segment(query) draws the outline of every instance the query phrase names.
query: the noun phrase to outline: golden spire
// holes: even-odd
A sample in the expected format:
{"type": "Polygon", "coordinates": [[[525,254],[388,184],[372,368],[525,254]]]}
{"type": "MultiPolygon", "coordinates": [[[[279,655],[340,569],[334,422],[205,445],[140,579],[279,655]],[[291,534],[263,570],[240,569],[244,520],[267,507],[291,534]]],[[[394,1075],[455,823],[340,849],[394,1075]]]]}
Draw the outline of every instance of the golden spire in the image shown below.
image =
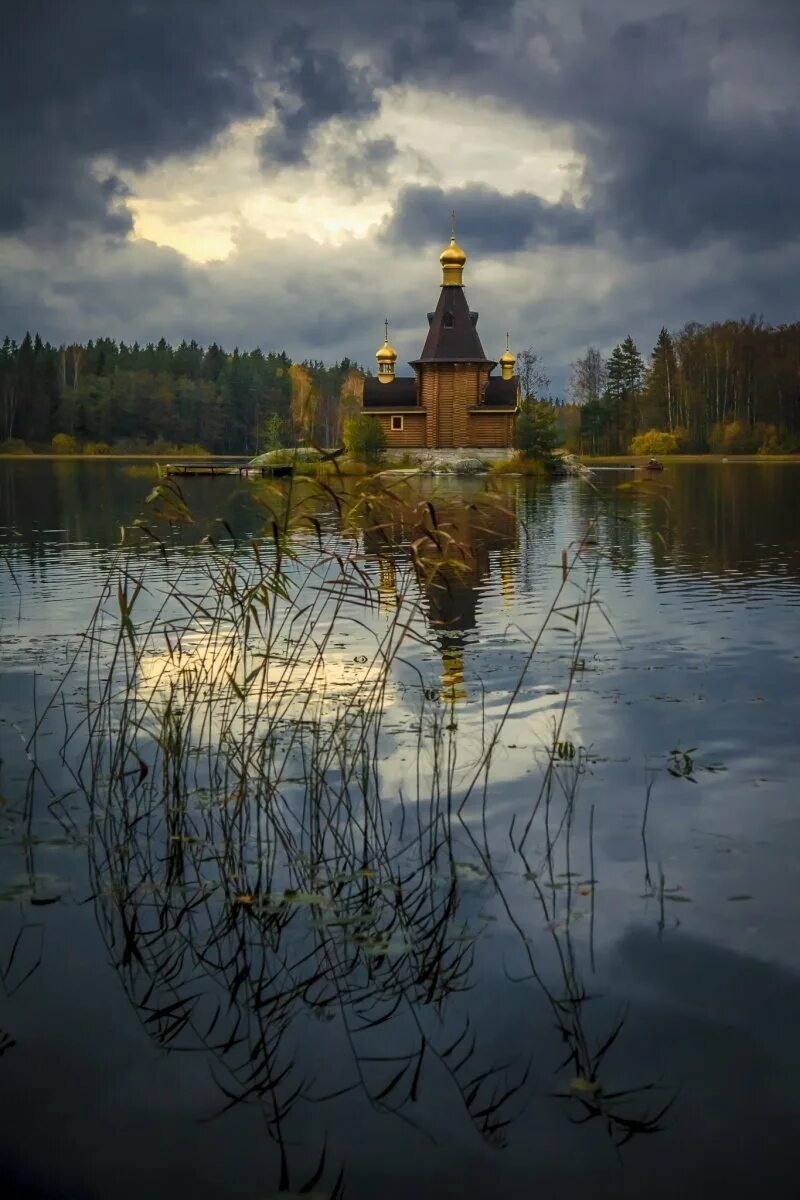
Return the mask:
{"type": "Polygon", "coordinates": [[[397,612],[399,600],[397,584],[396,567],[394,562],[390,559],[379,557],[378,562],[379,577],[378,582],[378,602],[379,612],[386,616],[397,612]]]}
{"type": "Polygon", "coordinates": [[[499,363],[501,368],[501,375],[504,380],[508,380],[513,378],[514,370],[516,363],[516,356],[510,351],[509,344],[509,335],[507,331],[506,336],[506,349],[499,359],[499,363]]]}
{"type": "Polygon", "coordinates": [[[440,696],[443,701],[451,703],[466,699],[467,693],[464,684],[464,660],[463,651],[460,647],[444,646],[441,651],[442,659],[442,686],[440,696]]]}
{"type": "Polygon", "coordinates": [[[451,210],[451,232],[450,243],[440,255],[440,261],[443,271],[442,286],[463,286],[463,270],[466,260],[466,255],[462,248],[456,243],[455,232],[455,210],[451,210]]]}
{"type": "Polygon", "coordinates": [[[383,344],[377,351],[375,356],[378,364],[378,381],[385,383],[391,382],[395,376],[395,366],[398,355],[396,350],[389,344],[388,335],[388,317],[385,321],[385,339],[383,344]]]}

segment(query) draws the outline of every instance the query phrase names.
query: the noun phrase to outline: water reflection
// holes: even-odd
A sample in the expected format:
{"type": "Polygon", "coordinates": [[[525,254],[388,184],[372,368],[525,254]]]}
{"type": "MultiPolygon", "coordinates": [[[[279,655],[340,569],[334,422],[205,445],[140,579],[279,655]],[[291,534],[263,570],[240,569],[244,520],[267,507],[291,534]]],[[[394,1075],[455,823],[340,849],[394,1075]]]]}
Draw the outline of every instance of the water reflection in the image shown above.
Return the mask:
{"type": "Polygon", "coordinates": [[[423,600],[423,610],[441,657],[443,694],[454,700],[464,700],[464,654],[477,627],[482,594],[489,579],[495,575],[502,595],[511,604],[514,596],[514,566],[517,556],[519,488],[488,489],[484,486],[451,489],[429,483],[415,486],[413,495],[393,504],[391,496],[371,505],[363,515],[363,544],[367,556],[378,560],[378,592],[384,611],[391,611],[399,592],[397,576],[398,561],[405,557],[412,565],[423,600]]]}
{"type": "MultiPolygon", "coordinates": [[[[792,683],[800,534],[792,478],[671,472],[648,489],[532,487],[522,480],[404,485],[405,499],[350,486],[336,497],[307,489],[302,520],[282,537],[285,493],[218,482],[202,491],[192,526],[163,532],[166,557],[144,537],[117,548],[119,528],[142,510],[143,480],[113,474],[95,489],[68,477],[26,517],[17,474],[15,528],[3,546],[20,585],[5,592],[3,634],[14,669],[0,683],[4,707],[0,866],[0,1072],[16,1102],[4,1112],[0,1162],[42,1163],[45,1194],[76,1180],[85,1192],[207,1197],[244,1182],[250,1191],[363,1196],[591,1188],[594,1195],[678,1195],[684,1178],[786,1182],[796,1056],[791,1027],[797,835],[792,803],[797,705],[792,683]],[[132,644],[114,587],[107,597],[102,652],[129,656],[138,687],[126,709],[97,703],[112,676],[96,661],[41,726],[36,751],[51,792],[22,753],[30,727],[31,663],[18,647],[42,622],[58,639],[83,627],[113,554],[125,568],[126,606],[136,571],[144,578],[132,644]],[[294,609],[319,641],[298,676],[289,653],[280,671],[237,654],[246,620],[276,647],[282,605],[266,620],[258,571],[274,571],[277,553],[294,609]],[[492,772],[480,768],[527,651],[561,580],[561,555],[594,520],[596,544],[584,546],[562,624],[550,632],[492,751],[492,772]],[[599,588],[620,636],[596,620],[582,645],[569,616],[599,588]],[[256,699],[280,692],[267,737],[254,737],[256,699]],[[231,637],[220,638],[205,582],[213,569],[231,637]],[[387,630],[407,621],[411,639],[394,658],[387,630]],[[347,633],[324,636],[331,606],[348,615],[347,633]],[[41,1144],[40,1121],[55,1129],[71,1113],[63,1139],[41,1144]],[[79,710],[91,735],[63,741],[79,710]],[[180,613],[168,605],[177,578],[189,596],[180,613]],[[267,746],[277,747],[286,770],[272,770],[267,746]],[[340,556],[313,568],[322,545],[340,556]],[[390,659],[391,683],[381,684],[380,663],[390,659]],[[709,656],[710,636],[732,648],[709,656]]],[[[43,654],[36,712],[62,666],[43,654]]]]}
{"type": "Polygon", "coordinates": [[[761,582],[775,587],[786,581],[795,593],[800,576],[800,507],[796,502],[800,465],[734,464],[672,465],[661,477],[630,482],[604,476],[596,480],[601,504],[594,506],[590,494],[583,493],[584,503],[597,513],[605,544],[614,554],[620,570],[631,571],[644,552],[651,558],[656,585],[673,591],[687,575],[736,590],[761,582]]]}

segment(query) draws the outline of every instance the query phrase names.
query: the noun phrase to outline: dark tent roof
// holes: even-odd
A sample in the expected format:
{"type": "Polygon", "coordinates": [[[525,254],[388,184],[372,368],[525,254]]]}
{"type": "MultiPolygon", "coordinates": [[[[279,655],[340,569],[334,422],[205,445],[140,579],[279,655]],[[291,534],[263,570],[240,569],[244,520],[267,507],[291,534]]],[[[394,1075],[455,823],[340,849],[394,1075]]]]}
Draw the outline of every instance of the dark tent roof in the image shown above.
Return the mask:
{"type": "Polygon", "coordinates": [[[487,407],[503,407],[514,408],[516,404],[519,379],[516,375],[507,380],[500,377],[489,376],[480,402],[487,407]]]}
{"type": "Polygon", "coordinates": [[[430,320],[430,326],[427,338],[419,359],[411,364],[433,362],[488,362],[476,328],[477,314],[471,314],[462,286],[442,286],[438,304],[430,320]]]}
{"type": "Polygon", "coordinates": [[[363,408],[387,408],[413,406],[417,406],[417,382],[415,378],[397,377],[388,383],[381,382],[375,377],[367,377],[364,382],[363,401],[363,408]]]}

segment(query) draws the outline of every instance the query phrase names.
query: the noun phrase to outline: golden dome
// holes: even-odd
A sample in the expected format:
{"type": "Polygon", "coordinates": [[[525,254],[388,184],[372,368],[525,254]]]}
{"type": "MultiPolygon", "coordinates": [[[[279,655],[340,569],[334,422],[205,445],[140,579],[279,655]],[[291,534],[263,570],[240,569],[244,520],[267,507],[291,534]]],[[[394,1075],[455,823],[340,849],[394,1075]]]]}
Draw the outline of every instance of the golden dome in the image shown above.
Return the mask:
{"type": "Polygon", "coordinates": [[[384,364],[395,363],[398,356],[397,351],[388,343],[388,317],[385,321],[385,339],[383,344],[377,351],[375,356],[378,364],[384,364]]]}
{"type": "Polygon", "coordinates": [[[516,357],[509,347],[509,336],[507,332],[506,339],[506,349],[500,357],[499,362],[502,378],[507,380],[513,377],[513,371],[517,361],[516,357]]]}
{"type": "Polygon", "coordinates": [[[440,262],[443,268],[450,267],[457,267],[461,268],[465,265],[467,256],[462,248],[456,243],[455,236],[453,235],[448,246],[442,252],[440,256],[440,262]]]}
{"type": "Polygon", "coordinates": [[[378,381],[385,383],[389,383],[394,379],[395,365],[398,356],[397,351],[388,343],[388,317],[385,323],[385,339],[383,345],[377,350],[375,355],[378,366],[378,381]]]}
{"type": "Polygon", "coordinates": [[[442,268],[442,286],[463,286],[463,269],[467,257],[463,249],[457,244],[455,236],[455,213],[454,210],[451,214],[451,231],[450,244],[441,252],[440,261],[442,268]]]}

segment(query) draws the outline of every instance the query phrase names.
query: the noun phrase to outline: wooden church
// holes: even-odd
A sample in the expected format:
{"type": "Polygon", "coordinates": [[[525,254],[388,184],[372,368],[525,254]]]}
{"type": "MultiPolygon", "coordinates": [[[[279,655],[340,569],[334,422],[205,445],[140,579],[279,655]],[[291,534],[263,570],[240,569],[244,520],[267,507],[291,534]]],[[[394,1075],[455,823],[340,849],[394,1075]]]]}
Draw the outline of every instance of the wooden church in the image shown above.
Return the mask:
{"type": "Polygon", "coordinates": [[[463,271],[467,256],[456,242],[454,228],[449,244],[441,254],[442,277],[441,292],[435,311],[428,313],[429,330],[420,357],[410,362],[415,377],[396,377],[397,352],[389,343],[387,321],[384,344],[376,351],[377,376],[365,379],[361,410],[382,423],[388,448],[510,448],[513,444],[514,423],[519,403],[519,378],[514,372],[516,357],[507,347],[499,359],[500,375],[491,374],[499,362],[487,359],[477,329],[478,313],[470,310],[463,288],[463,271]]]}

